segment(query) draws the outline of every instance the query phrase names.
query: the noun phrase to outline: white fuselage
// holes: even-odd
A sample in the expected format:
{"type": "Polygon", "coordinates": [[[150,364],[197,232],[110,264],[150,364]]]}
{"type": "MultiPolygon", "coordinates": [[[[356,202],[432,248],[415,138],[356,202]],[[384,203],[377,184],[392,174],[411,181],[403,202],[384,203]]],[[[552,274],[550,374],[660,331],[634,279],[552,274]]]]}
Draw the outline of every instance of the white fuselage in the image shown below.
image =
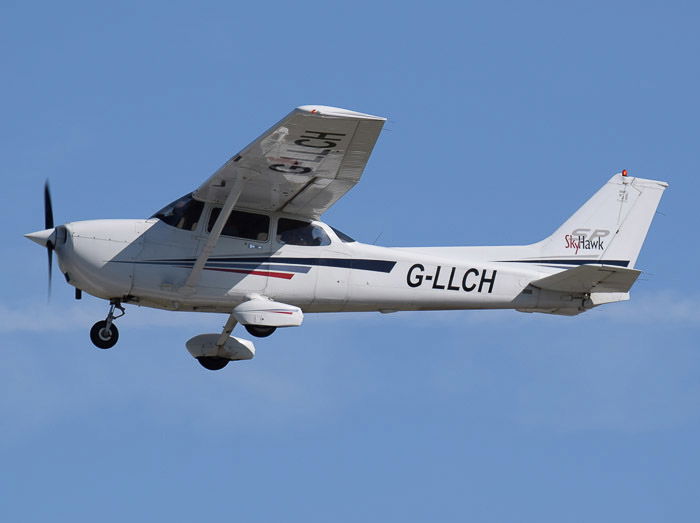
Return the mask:
{"type": "Polygon", "coordinates": [[[341,240],[329,226],[320,222],[312,222],[324,229],[331,241],[327,246],[290,245],[279,242],[274,231],[279,215],[271,214],[272,233],[265,242],[221,236],[195,287],[183,286],[208,236],[201,222],[191,230],[178,229],[157,219],[83,221],[66,224],[65,240],[55,247],[61,270],[73,286],[98,297],[163,309],[228,313],[237,305],[257,295],[298,306],[305,312],[376,311],[471,309],[530,308],[560,306],[562,298],[528,286],[531,281],[563,269],[524,262],[532,252],[532,246],[490,247],[388,248],[341,240]]]}

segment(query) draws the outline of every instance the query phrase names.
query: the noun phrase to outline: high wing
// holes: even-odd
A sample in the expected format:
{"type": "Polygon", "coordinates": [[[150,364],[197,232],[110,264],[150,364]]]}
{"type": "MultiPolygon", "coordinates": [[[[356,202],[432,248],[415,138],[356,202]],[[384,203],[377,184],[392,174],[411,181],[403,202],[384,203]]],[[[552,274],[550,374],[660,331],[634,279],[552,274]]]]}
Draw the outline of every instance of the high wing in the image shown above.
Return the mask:
{"type": "Polygon", "coordinates": [[[303,106],[297,108],[229,160],[194,192],[194,199],[223,205],[234,186],[242,187],[236,203],[237,207],[266,211],[280,211],[316,219],[358,182],[384,123],[384,118],[327,106],[303,106]]]}

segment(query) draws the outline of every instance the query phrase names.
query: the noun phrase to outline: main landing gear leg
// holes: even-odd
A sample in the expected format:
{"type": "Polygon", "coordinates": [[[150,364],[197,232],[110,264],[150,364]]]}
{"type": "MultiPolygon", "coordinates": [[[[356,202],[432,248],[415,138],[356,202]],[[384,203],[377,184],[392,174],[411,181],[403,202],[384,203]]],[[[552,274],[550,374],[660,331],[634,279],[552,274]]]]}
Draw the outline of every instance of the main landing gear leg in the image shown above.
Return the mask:
{"type": "Polygon", "coordinates": [[[117,343],[119,335],[117,327],[113,322],[116,319],[121,317],[125,314],[125,310],[118,300],[111,300],[108,314],[105,320],[96,322],[90,330],[90,336],[91,340],[95,346],[101,349],[108,349],[112,347],[117,343]],[[119,310],[121,313],[115,316],[115,309],[119,310]]]}

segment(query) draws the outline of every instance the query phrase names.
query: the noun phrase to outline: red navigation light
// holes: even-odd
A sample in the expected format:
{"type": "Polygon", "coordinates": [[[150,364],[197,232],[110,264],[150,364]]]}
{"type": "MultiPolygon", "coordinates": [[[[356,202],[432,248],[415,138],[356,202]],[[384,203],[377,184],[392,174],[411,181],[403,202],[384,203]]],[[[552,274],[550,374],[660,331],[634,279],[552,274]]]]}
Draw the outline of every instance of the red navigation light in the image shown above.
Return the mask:
{"type": "Polygon", "coordinates": [[[623,169],[621,174],[623,175],[621,176],[626,176],[628,175],[628,171],[625,169],[623,169]]]}

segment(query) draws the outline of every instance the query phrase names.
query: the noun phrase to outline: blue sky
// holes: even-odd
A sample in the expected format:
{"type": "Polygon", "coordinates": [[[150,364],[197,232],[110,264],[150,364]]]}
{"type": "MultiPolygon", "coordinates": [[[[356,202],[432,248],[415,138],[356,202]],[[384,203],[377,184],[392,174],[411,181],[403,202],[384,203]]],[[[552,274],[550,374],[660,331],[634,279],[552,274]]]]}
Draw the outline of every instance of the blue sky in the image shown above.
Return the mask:
{"type": "Polygon", "coordinates": [[[2,204],[3,241],[0,310],[0,518],[4,521],[90,521],[230,519],[245,521],[533,521],[542,522],[691,520],[697,517],[700,420],[700,287],[696,273],[700,73],[697,6],[683,2],[302,3],[26,3],[4,2],[0,8],[2,204]],[[51,178],[56,220],[144,217],[197,186],[228,158],[293,107],[305,104],[334,105],[389,117],[362,181],[323,218],[363,241],[395,246],[516,244],[537,241],[552,232],[611,175],[625,167],[633,175],[670,181],[637,266],[647,271],[634,288],[631,302],[602,307],[574,319],[491,311],[307,316],[303,328],[286,330],[258,343],[256,359],[213,373],[200,369],[183,344],[195,334],[220,329],[224,317],[130,309],[120,323],[121,342],[111,351],[94,350],[87,337],[90,325],[105,315],[106,304],[90,297],[74,302],[71,289],[55,277],[52,302],[47,306],[45,253],[21,235],[42,227],[42,183],[51,178]]]}

